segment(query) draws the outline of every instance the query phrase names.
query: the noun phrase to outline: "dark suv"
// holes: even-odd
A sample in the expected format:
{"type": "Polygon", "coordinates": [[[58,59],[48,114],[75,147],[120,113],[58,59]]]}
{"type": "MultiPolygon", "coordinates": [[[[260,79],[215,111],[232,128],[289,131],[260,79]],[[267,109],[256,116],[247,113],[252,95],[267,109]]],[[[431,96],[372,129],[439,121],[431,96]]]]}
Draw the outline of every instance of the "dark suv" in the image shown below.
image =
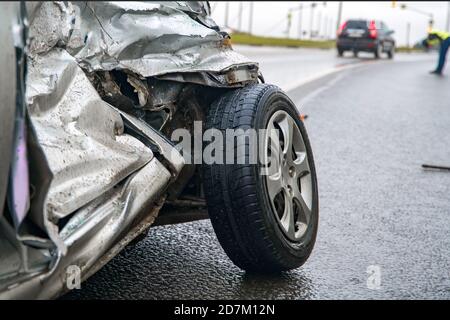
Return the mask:
{"type": "Polygon", "coordinates": [[[338,55],[342,56],[345,51],[352,51],[356,57],[359,51],[374,52],[375,58],[379,58],[382,52],[387,53],[388,58],[393,58],[395,50],[395,41],[391,35],[395,32],[389,29],[384,22],[373,20],[348,20],[342,24],[338,31],[337,38],[337,47],[338,55]]]}

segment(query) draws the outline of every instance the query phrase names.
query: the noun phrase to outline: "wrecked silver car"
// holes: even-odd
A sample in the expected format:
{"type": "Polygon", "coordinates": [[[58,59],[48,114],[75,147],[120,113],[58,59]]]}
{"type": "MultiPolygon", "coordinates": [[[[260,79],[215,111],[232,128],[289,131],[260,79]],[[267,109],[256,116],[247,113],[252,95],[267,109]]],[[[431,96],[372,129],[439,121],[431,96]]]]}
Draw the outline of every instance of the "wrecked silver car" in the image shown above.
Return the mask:
{"type": "Polygon", "coordinates": [[[244,270],[271,272],[296,268],[306,261],[314,245],[318,222],[318,201],[317,182],[312,153],[305,127],[292,101],[276,86],[265,84],[257,63],[235,52],[229,35],[221,30],[211,18],[208,2],[29,2],[0,4],[2,48],[0,54],[1,73],[0,146],[2,153],[0,168],[0,298],[56,298],[74,287],[70,285],[78,275],[83,282],[116,255],[122,248],[146,234],[150,226],[210,218],[219,241],[232,261],[244,270]],[[209,142],[230,142],[214,134],[232,131],[242,147],[254,148],[245,133],[250,129],[264,131],[258,141],[264,161],[255,163],[249,162],[250,152],[239,153],[238,146],[231,148],[216,148],[213,154],[231,161],[207,161],[200,159],[187,149],[181,149],[174,139],[181,131],[198,152],[206,151],[209,142]],[[264,175],[260,170],[267,167],[272,169],[264,175]]]}

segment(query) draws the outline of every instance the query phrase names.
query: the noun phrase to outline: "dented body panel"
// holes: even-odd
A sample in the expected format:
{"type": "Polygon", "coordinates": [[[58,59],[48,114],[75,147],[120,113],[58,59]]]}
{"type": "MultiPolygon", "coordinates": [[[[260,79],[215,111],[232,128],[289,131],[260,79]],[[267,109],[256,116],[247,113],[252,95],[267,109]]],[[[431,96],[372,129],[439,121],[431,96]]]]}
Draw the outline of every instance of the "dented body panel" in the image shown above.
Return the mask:
{"type": "Polygon", "coordinates": [[[79,2],[57,5],[51,2],[45,2],[36,10],[35,17],[30,29],[30,52],[36,54],[49,51],[52,47],[63,47],[85,69],[89,71],[125,69],[143,77],[160,76],[167,74],[209,72],[218,76],[231,67],[250,67],[254,69],[257,64],[232,50],[226,34],[218,31],[218,27],[207,15],[207,10],[198,4],[181,2],[79,2]],[[50,20],[53,27],[49,31],[48,24],[50,20]]]}
{"type": "MultiPolygon", "coordinates": [[[[201,116],[200,96],[206,96],[204,88],[234,88],[257,82],[258,64],[233,51],[227,34],[221,31],[209,16],[209,5],[205,2],[26,2],[21,34],[26,36],[26,43],[14,42],[14,47],[24,49],[27,70],[26,81],[19,80],[26,92],[20,92],[11,84],[1,86],[0,97],[9,107],[2,110],[2,152],[10,161],[12,157],[7,151],[10,147],[14,126],[11,122],[19,97],[24,103],[23,119],[29,174],[29,193],[22,195],[12,191],[7,194],[17,202],[0,211],[0,298],[55,298],[67,290],[68,267],[77,266],[83,281],[106,263],[126,245],[153,223],[166,199],[171,185],[175,183],[185,186],[197,173],[192,167],[186,170],[184,159],[164,133],[174,126],[191,127],[191,120],[201,116]],[[27,209],[19,220],[14,214],[18,204],[27,209]],[[183,116],[189,112],[195,115],[191,118],[183,116]]],[[[13,166],[4,161],[1,167],[0,196],[5,198],[8,173],[14,175],[13,166]]],[[[3,24],[12,30],[17,12],[0,3],[3,24]]],[[[2,63],[12,60],[10,51],[7,56],[0,56],[2,63]]],[[[1,32],[3,41],[12,35],[1,32]]]]}

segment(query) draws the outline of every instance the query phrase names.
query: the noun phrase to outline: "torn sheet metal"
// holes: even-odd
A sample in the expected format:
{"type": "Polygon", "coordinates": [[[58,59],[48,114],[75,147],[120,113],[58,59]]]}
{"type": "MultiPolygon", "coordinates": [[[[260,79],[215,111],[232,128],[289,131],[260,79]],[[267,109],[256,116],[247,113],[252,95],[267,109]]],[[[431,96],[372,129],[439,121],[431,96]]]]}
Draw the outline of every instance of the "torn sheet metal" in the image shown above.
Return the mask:
{"type": "MultiPolygon", "coordinates": [[[[54,265],[54,269],[42,275],[27,280],[5,291],[0,291],[0,299],[46,299],[53,298],[67,290],[68,267],[75,267],[80,269],[83,280],[106,262],[100,263],[100,260],[118,245],[122,247],[134,238],[126,236],[134,228],[140,228],[143,224],[136,221],[143,221],[148,227],[154,220],[160,207],[152,204],[161,196],[161,192],[167,184],[171,176],[170,172],[154,157],[150,162],[115,188],[80,209],[61,231],[61,237],[67,252],[64,256],[60,255],[58,262],[54,265]],[[124,238],[128,241],[124,244],[124,238]],[[147,211],[148,207],[153,209],[147,211]]],[[[118,254],[116,249],[114,254],[118,254]]]]}
{"type": "MultiPolygon", "coordinates": [[[[79,264],[84,277],[101,263],[100,258],[121,242],[132,228],[142,228],[142,223],[150,225],[157,213],[158,207],[155,203],[184,166],[183,158],[170,142],[143,121],[113,107],[102,99],[90,80],[93,71],[122,70],[128,74],[137,75],[128,78],[131,85],[136,89],[141,107],[153,108],[176,97],[180,88],[174,88],[174,93],[162,98],[146,90],[140,80],[156,77],[211,86],[232,87],[256,80],[258,65],[232,50],[226,34],[221,32],[209,16],[209,6],[201,2],[42,2],[27,4],[30,23],[28,61],[28,78],[26,84],[28,159],[31,166],[30,181],[34,188],[28,217],[50,239],[38,239],[31,234],[21,235],[20,241],[26,246],[34,239],[33,246],[48,250],[49,270],[31,279],[25,279],[6,292],[0,292],[0,297],[54,297],[65,288],[66,267],[75,263],[79,264]]],[[[114,88],[109,94],[116,94],[118,88],[114,88]]]]}
{"type": "Polygon", "coordinates": [[[48,53],[33,57],[29,62],[29,80],[27,86],[28,111],[38,144],[42,150],[51,178],[51,182],[48,188],[38,188],[36,197],[43,201],[35,201],[31,209],[35,222],[54,235],[52,241],[58,239],[57,235],[50,231],[51,223],[68,215],[101,195],[135,171],[141,168],[153,158],[151,150],[134,137],[124,133],[124,125],[120,114],[102,100],[82,70],[68,53],[61,49],[55,49],[48,53]],[[41,192],[46,196],[39,196],[41,192]]]}
{"type": "Polygon", "coordinates": [[[161,205],[157,204],[169,183],[175,179],[184,164],[183,158],[171,144],[150,127],[138,119],[121,112],[102,100],[85,74],[73,58],[64,50],[56,48],[47,53],[29,59],[29,78],[27,90],[28,112],[32,131],[31,138],[34,164],[44,168],[38,171],[46,180],[36,192],[30,218],[45,231],[56,245],[55,256],[48,271],[32,278],[25,279],[4,291],[0,291],[0,298],[51,298],[66,290],[67,268],[76,265],[84,278],[101,266],[100,259],[108,254],[112,254],[131,240],[130,230],[141,230],[143,225],[148,226],[153,222],[161,205]],[[68,218],[61,231],[58,227],[58,219],[68,218]],[[154,156],[149,144],[161,155],[162,163],[154,156]],[[35,151],[37,145],[40,152],[35,151]]]}
{"type": "Polygon", "coordinates": [[[257,63],[235,52],[229,44],[228,35],[220,31],[207,14],[207,6],[200,2],[82,2],[66,3],[45,2],[35,10],[30,29],[31,42],[30,47],[31,54],[37,54],[49,51],[53,47],[64,48],[85,69],[89,71],[127,69],[141,76],[146,77],[175,73],[212,72],[218,74],[231,67],[246,67],[257,68],[257,63]]]}

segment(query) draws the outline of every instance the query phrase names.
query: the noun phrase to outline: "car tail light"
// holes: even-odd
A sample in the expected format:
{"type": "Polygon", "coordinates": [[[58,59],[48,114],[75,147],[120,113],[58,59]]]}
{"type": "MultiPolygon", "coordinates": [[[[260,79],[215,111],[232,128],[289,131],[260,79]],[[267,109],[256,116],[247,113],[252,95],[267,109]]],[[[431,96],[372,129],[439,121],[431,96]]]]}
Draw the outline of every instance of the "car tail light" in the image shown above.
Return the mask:
{"type": "Polygon", "coordinates": [[[372,20],[370,23],[369,28],[369,37],[375,39],[377,38],[377,31],[375,23],[376,22],[372,20]]]}
{"type": "Polygon", "coordinates": [[[347,22],[344,22],[339,28],[337,32],[337,34],[338,36],[342,34],[343,31],[346,26],[347,22]]]}

